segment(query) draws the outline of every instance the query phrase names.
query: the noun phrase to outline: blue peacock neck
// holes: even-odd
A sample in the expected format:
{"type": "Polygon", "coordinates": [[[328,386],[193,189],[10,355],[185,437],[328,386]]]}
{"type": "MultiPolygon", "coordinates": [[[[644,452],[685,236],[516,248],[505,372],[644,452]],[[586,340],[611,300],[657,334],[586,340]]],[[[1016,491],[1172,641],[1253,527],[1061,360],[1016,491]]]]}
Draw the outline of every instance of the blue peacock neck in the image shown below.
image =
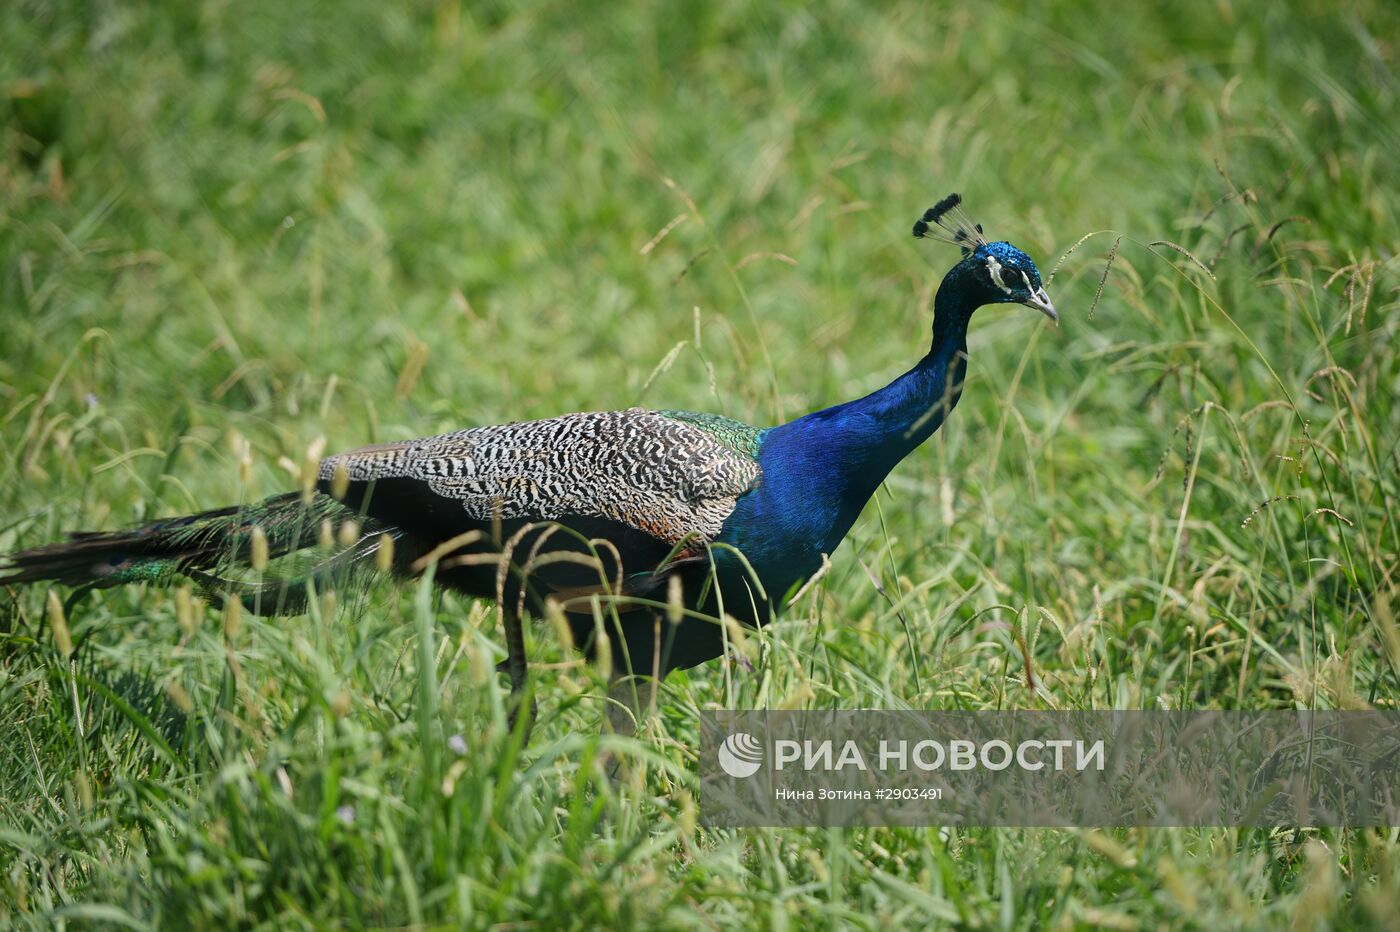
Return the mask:
{"type": "Polygon", "coordinates": [[[970,296],[964,268],[957,266],[945,277],[936,295],[932,342],[929,351],[914,367],[884,387],[864,397],[808,415],[793,424],[807,421],[825,437],[816,447],[827,452],[842,451],[837,460],[851,472],[846,485],[852,492],[868,486],[870,495],[892,468],[937,431],[960,398],[967,360],[967,330],[972,313],[980,303],[970,296]]]}
{"type": "Polygon", "coordinates": [[[961,265],[947,275],[936,294],[932,345],[928,353],[909,371],[867,396],[810,414],[766,431],[758,455],[764,474],[758,488],[741,499],[721,538],[739,547],[759,571],[778,590],[816,570],[822,553],[832,554],[888,472],[939,428],[959,399],[966,368],[966,336],[970,316],[979,303],[961,265]]]}

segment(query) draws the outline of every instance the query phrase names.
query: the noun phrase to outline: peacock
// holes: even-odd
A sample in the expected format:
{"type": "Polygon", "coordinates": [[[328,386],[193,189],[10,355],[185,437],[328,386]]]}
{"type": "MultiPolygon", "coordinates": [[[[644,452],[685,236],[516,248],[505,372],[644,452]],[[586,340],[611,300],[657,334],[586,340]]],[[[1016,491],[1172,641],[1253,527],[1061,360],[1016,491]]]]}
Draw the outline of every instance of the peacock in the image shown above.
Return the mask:
{"type": "Polygon", "coordinates": [[[790,595],[822,567],[890,471],[937,430],[960,400],[967,364],[967,333],[972,313],[983,305],[1020,303],[1059,321],[1033,260],[1007,241],[989,242],[952,193],[924,212],[912,233],[958,246],[963,254],[936,290],[931,348],[914,367],[872,394],[765,429],[711,413],[640,409],[570,414],[363,447],[322,459],[314,490],[278,495],[258,503],[151,522],[129,530],[75,533],[65,542],[18,551],[5,558],[3,584],[54,583],[79,592],[136,582],[162,583],[183,577],[261,614],[293,614],[306,609],[310,591],[357,567],[378,565],[409,576],[431,571],[435,584],[498,603],[515,720],[526,690],[527,664],[521,616],[564,618],[576,645],[592,658],[606,651],[615,678],[659,677],[715,659],[726,651],[725,616],[754,627],[770,622],[790,595]],[[240,567],[319,547],[322,560],[295,578],[238,578],[240,567]]]}

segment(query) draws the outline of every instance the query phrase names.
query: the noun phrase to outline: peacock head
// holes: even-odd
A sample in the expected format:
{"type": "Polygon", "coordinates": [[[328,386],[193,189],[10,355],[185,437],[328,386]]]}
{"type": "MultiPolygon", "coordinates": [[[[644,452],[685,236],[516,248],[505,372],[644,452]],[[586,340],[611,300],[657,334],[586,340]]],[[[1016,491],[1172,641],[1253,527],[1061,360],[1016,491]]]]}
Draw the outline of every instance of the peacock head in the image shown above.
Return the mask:
{"type": "Polygon", "coordinates": [[[1044,288],[1036,265],[1026,253],[1006,241],[988,242],[984,237],[981,225],[972,222],[961,208],[961,196],[955,193],[948,196],[926,211],[913,227],[915,238],[930,238],[959,246],[964,257],[949,277],[970,290],[978,305],[1006,303],[1018,303],[1040,311],[1057,325],[1058,315],[1044,288]]]}

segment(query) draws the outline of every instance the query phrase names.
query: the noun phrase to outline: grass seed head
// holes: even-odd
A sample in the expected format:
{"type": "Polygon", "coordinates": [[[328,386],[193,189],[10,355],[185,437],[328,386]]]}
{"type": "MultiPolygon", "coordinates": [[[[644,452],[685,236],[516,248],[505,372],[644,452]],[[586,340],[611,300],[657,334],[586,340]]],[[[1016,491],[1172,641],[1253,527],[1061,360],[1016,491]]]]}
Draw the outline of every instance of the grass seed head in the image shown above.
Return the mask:
{"type": "Polygon", "coordinates": [[[49,590],[47,598],[47,617],[60,655],[66,660],[72,655],[74,649],[66,619],[63,604],[54,590],[49,590]]]}

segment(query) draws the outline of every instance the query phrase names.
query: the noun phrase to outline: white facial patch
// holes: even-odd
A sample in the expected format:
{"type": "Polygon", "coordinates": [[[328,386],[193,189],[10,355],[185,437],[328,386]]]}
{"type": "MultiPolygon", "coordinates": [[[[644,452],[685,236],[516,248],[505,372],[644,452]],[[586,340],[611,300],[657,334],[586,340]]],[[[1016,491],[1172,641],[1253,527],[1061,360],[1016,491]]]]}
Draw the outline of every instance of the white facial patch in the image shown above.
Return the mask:
{"type": "Polygon", "coordinates": [[[994,284],[1010,295],[1013,289],[1004,282],[1002,275],[1003,266],[995,256],[988,255],[986,261],[989,275],[994,284]]]}

